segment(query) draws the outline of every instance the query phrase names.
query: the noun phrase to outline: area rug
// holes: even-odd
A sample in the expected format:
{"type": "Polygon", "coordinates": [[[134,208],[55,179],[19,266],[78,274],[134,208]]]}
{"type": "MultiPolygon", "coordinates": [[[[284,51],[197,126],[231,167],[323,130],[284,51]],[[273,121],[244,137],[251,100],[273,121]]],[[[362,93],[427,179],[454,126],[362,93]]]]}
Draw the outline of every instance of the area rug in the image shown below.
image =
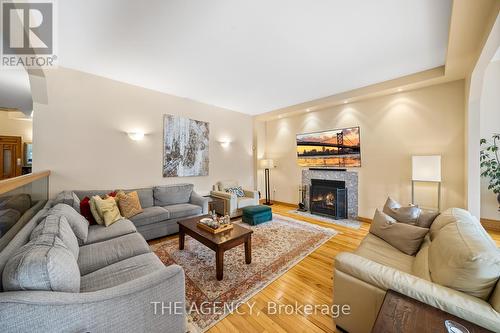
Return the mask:
{"type": "Polygon", "coordinates": [[[308,212],[303,212],[296,210],[291,210],[287,213],[294,214],[300,216],[311,218],[327,223],[334,224],[347,227],[354,229],[359,229],[361,225],[359,221],[351,219],[342,219],[338,220],[314,214],[312,214],[308,212]]]}
{"type": "Polygon", "coordinates": [[[242,225],[253,229],[252,240],[252,264],[246,265],[244,257],[244,245],[238,246],[225,252],[224,263],[224,277],[223,281],[217,281],[215,275],[215,253],[189,236],[186,236],[185,247],[182,251],[178,249],[178,239],[172,239],[150,246],[165,265],[177,264],[183,267],[186,275],[186,304],[191,330],[202,332],[208,329],[222,319],[228,314],[287,271],[337,233],[335,230],[300,221],[274,214],[272,221],[255,226],[242,225]],[[209,309],[215,309],[215,311],[199,311],[200,308],[209,309]]]}

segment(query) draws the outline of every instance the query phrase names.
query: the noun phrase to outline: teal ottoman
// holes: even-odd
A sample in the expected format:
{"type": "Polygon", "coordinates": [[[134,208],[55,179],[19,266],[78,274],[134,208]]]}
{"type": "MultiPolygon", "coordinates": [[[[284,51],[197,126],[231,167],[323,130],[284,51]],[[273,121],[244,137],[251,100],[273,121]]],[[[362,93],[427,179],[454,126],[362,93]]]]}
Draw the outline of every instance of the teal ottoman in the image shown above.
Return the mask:
{"type": "Polygon", "coordinates": [[[250,225],[255,225],[266,222],[272,220],[272,212],[270,206],[260,205],[253,206],[249,206],[242,209],[243,212],[242,221],[250,225]]]}

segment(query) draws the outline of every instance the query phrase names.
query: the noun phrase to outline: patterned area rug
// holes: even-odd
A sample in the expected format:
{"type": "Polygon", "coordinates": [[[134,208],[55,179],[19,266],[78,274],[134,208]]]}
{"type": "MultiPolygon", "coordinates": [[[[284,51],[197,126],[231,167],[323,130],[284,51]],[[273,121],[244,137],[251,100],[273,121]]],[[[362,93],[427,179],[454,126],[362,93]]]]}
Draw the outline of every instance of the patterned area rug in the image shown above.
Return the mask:
{"type": "Polygon", "coordinates": [[[308,212],[303,212],[296,210],[291,210],[287,213],[294,214],[300,216],[317,219],[317,220],[328,223],[339,225],[355,229],[359,229],[361,225],[360,221],[349,219],[345,219],[337,220],[323,216],[312,214],[308,212]]]}
{"type": "Polygon", "coordinates": [[[246,301],[296,264],[336,234],[335,230],[273,214],[273,220],[256,226],[245,226],[253,229],[252,240],[252,261],[250,265],[245,264],[243,244],[225,252],[224,263],[224,278],[221,282],[215,279],[215,253],[189,236],[186,236],[185,249],[181,251],[178,248],[178,239],[172,239],[152,246],[151,248],[165,265],[178,264],[184,268],[186,276],[186,305],[188,309],[191,330],[203,332],[225,317],[230,311],[246,301]],[[195,310],[208,305],[213,304],[217,311],[207,311],[203,314],[195,310]]]}

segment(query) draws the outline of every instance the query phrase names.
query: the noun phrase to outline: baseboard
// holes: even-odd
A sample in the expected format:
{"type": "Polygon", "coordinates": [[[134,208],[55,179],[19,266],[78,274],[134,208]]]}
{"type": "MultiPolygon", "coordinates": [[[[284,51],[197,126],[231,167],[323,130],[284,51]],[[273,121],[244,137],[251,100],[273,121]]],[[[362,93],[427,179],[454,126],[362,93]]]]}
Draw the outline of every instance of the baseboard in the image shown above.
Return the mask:
{"type": "MultiPolygon", "coordinates": [[[[271,200],[272,203],[281,205],[294,208],[297,208],[298,206],[297,204],[293,204],[285,202],[278,201],[274,200],[271,200]]],[[[260,199],[260,203],[263,204],[265,201],[265,199],[260,199]]]]}
{"type": "Polygon", "coordinates": [[[359,216],[358,215],[357,220],[362,222],[369,223],[371,224],[373,220],[369,218],[359,216]]]}
{"type": "Polygon", "coordinates": [[[500,220],[486,219],[482,218],[480,219],[481,223],[486,230],[492,231],[496,231],[500,232],[500,220]]]}

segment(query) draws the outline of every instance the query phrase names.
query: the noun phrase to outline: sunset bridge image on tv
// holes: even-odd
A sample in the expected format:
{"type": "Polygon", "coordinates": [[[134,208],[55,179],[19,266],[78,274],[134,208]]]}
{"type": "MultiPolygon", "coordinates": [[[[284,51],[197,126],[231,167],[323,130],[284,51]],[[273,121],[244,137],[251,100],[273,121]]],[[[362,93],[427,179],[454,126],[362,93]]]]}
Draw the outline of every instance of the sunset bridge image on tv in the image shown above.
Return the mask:
{"type": "Polygon", "coordinates": [[[322,132],[302,134],[297,135],[297,150],[298,162],[300,166],[333,166],[356,167],[361,165],[359,127],[349,128],[322,132]]]}

